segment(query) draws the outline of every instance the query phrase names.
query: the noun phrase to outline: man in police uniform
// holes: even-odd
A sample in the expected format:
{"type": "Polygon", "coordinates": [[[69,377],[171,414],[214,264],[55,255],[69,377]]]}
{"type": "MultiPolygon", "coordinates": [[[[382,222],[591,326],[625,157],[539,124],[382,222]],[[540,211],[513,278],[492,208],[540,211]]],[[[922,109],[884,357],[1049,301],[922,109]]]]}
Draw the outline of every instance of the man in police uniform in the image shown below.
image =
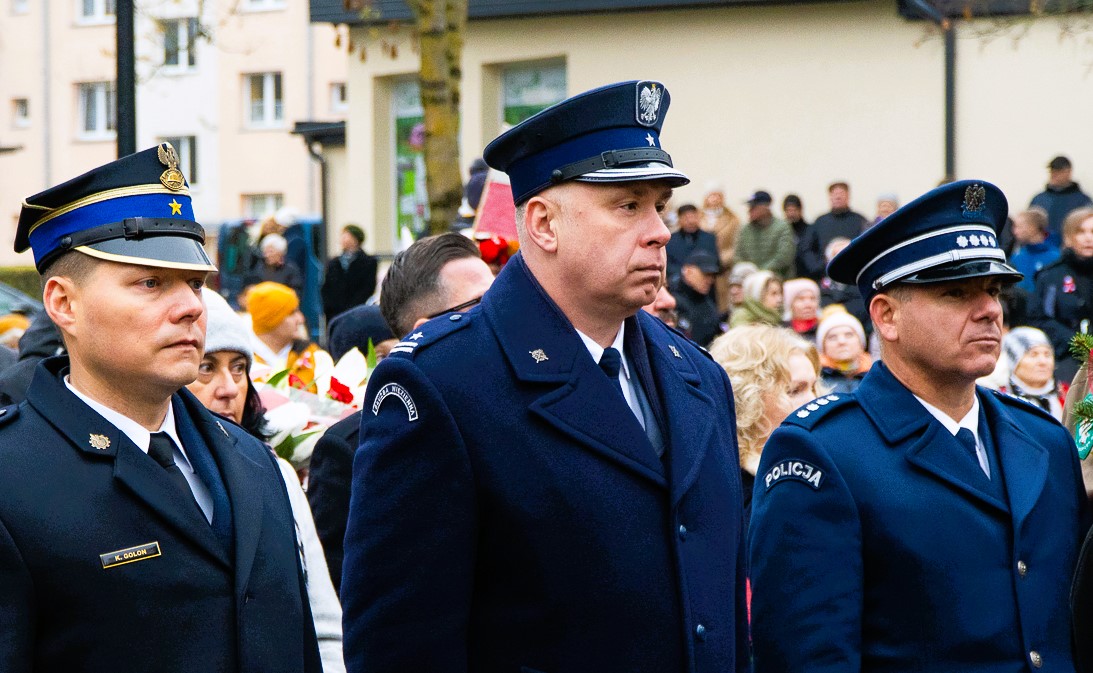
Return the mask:
{"type": "Polygon", "coordinates": [[[858,284],[882,344],[882,357],[853,394],[827,395],[792,413],[766,444],[755,484],[750,540],[754,651],[756,673],[847,671],[1074,672],[1067,590],[1086,521],[1086,505],[1075,447],[1067,431],[1046,413],[1020,400],[975,386],[975,380],[993,370],[1000,348],[1002,314],[998,296],[1004,284],[1021,278],[1007,263],[996,238],[1008,214],[1004,194],[987,182],[963,181],[941,187],[913,201],[855,239],[828,267],[834,281],[858,284]]]}
{"type": "Polygon", "coordinates": [[[0,409],[0,669],[6,673],[135,671],[292,673],[321,671],[287,495],[272,454],[238,427],[211,414],[182,387],[195,379],[202,356],[206,318],[200,290],[208,273],[215,270],[202,248],[203,228],[195,222],[188,190],[174,149],[167,143],[109,164],[25,200],[16,235],[16,252],[31,248],[43,280],[45,309],[65,339],[69,355],[41,362],[22,406],[0,409]]]}
{"type": "Polygon", "coordinates": [[[748,667],[741,530],[741,497],[732,398],[726,374],[707,355],[643,311],[662,283],[669,232],[658,217],[674,187],[687,181],[660,146],[660,131],[670,98],[661,83],[645,81],[614,84],[573,97],[516,126],[486,147],[485,161],[511,176],[522,252],[510,260],[480,304],[468,313],[441,316],[414,330],[378,367],[369,382],[354,473],[342,582],[347,670],[384,672],[743,671],[748,667]]]}

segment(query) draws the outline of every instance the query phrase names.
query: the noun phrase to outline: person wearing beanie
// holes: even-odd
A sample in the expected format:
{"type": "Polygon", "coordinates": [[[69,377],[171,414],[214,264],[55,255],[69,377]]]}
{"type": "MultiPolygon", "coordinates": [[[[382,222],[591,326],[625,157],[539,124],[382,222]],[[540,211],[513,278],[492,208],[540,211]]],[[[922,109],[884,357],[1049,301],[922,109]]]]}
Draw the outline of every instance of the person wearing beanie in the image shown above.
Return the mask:
{"type": "Polygon", "coordinates": [[[832,310],[819,324],[816,334],[816,343],[820,351],[821,367],[821,380],[824,386],[834,393],[853,392],[858,386],[873,362],[866,352],[866,336],[861,322],[844,310],[832,310]]]}
{"type": "Polygon", "coordinates": [[[748,275],[742,282],[744,299],[742,304],[734,309],[730,316],[730,328],[750,324],[765,324],[773,326],[781,326],[783,321],[783,292],[781,279],[773,271],[759,270],[748,275]]]}
{"type": "Polygon", "coordinates": [[[809,278],[795,278],[785,282],[783,286],[783,297],[785,326],[790,328],[797,334],[811,343],[815,343],[817,329],[819,322],[818,312],[819,308],[820,290],[818,285],[809,278]]]}
{"type": "Polygon", "coordinates": [[[302,378],[305,384],[310,384],[312,380],[310,373],[313,367],[311,355],[318,350],[318,346],[300,338],[305,319],[299,309],[299,301],[295,292],[287,286],[272,282],[263,282],[251,288],[246,297],[247,310],[251,318],[253,337],[251,341],[255,364],[266,365],[274,372],[286,369],[302,378]]]}
{"type": "Polygon", "coordinates": [[[364,230],[354,224],[348,224],[343,229],[340,236],[341,254],[329,260],[326,266],[321,291],[323,309],[328,323],[345,311],[365,303],[375,293],[377,282],[377,271],[378,263],[376,258],[364,252],[362,248],[365,238],[364,230]]]}
{"type": "MultiPolygon", "coordinates": [[[[208,288],[202,288],[207,314],[205,350],[196,380],[186,387],[209,410],[239,425],[256,438],[264,442],[268,439],[264,426],[264,407],[248,373],[253,357],[250,342],[250,333],[244,319],[233,311],[224,298],[208,288]]],[[[342,654],[341,607],[328,574],[324,572],[309,573],[307,593],[315,626],[324,673],[339,673],[345,670],[342,654]]],[[[306,567],[325,569],[326,561],[307,499],[295,471],[287,461],[277,458],[299,536],[306,567]]]]}
{"type": "Polygon", "coordinates": [[[358,348],[362,353],[366,353],[370,341],[379,361],[386,357],[397,340],[384,319],[379,304],[357,306],[337,316],[329,325],[328,349],[332,357],[337,360],[354,347],[358,348]]]}
{"type": "Polygon", "coordinates": [[[1018,397],[1042,409],[1061,421],[1063,414],[1063,406],[1070,386],[1065,382],[1057,382],[1054,376],[1055,359],[1052,344],[1044,332],[1032,327],[1023,326],[1012,329],[1003,339],[999,367],[1007,373],[1005,382],[998,387],[999,391],[1018,397]]]}

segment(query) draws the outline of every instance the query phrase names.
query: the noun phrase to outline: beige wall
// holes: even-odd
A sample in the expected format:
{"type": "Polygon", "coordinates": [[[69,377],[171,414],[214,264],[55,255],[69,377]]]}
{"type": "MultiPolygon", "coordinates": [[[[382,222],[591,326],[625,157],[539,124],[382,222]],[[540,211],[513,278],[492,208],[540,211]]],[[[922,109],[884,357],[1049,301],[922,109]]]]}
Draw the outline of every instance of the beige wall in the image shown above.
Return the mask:
{"type": "MultiPolygon", "coordinates": [[[[943,40],[929,24],[903,20],[891,2],[849,2],[836,4],[727,8],[471,22],[464,55],[462,158],[464,168],[499,131],[498,65],[538,59],[564,59],[570,94],[623,79],[660,79],[673,95],[662,141],[677,165],[692,176],[693,184],[678,191],[677,203],[700,200],[707,182],[721,182],[733,208],[743,215],[742,202],[758,187],[772,192],[777,200],[790,190],[802,195],[808,219],[827,211],[826,185],[838,179],[852,184],[852,206],[871,217],[877,194],[895,191],[905,202],[937,184],[944,174],[943,40]]],[[[1059,22],[1044,19],[1021,41],[966,36],[982,24],[961,25],[958,52],[958,177],[979,177],[999,182],[1019,208],[1043,185],[1046,161],[1056,153],[1067,152],[1075,162],[1077,179],[1093,184],[1093,136],[1089,111],[1093,90],[1093,48],[1060,38],[1059,22]]],[[[394,78],[414,75],[417,59],[405,39],[397,60],[388,59],[373,47],[364,63],[350,57],[349,169],[358,188],[340,196],[351,210],[375,213],[375,249],[391,250],[393,226],[392,134],[387,93],[394,78]]],[[[357,28],[353,39],[366,40],[366,29],[357,28]]]]}

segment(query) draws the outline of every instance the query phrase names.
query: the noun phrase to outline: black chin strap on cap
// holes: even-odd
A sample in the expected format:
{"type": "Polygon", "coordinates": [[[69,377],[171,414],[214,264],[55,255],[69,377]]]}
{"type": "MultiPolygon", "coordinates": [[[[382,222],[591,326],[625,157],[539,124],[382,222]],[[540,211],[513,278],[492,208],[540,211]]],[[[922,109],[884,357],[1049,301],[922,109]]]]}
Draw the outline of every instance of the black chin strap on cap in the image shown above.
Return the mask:
{"type": "Polygon", "coordinates": [[[551,181],[556,184],[574,178],[601,170],[639,163],[660,162],[672,167],[672,160],[668,153],[658,148],[636,148],[632,149],[606,151],[594,157],[568,164],[551,172],[551,181]]]}
{"type": "Polygon", "coordinates": [[[165,218],[154,218],[136,217],[79,231],[65,236],[61,239],[57,248],[42,258],[37,265],[40,270],[47,268],[52,261],[64,253],[79,247],[116,239],[133,240],[161,236],[172,236],[192,239],[202,244],[205,242],[205,232],[203,226],[193,221],[165,218]]]}

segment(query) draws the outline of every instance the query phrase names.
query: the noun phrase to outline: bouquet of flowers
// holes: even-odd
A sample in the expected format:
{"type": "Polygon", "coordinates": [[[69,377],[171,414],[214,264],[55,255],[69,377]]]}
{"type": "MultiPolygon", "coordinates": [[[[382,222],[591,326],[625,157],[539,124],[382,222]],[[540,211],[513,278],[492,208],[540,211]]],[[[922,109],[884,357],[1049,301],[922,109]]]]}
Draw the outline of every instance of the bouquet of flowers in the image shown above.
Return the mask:
{"type": "Polygon", "coordinates": [[[369,340],[367,357],[356,348],[351,349],[336,364],[326,351],[315,350],[305,353],[289,368],[274,372],[256,370],[254,374],[255,386],[266,409],[267,429],[273,433],[270,443],[278,455],[287,460],[298,470],[306,467],[315,445],[327,428],[359,409],[364,397],[369,373],[377,363],[374,346],[369,340]]]}

